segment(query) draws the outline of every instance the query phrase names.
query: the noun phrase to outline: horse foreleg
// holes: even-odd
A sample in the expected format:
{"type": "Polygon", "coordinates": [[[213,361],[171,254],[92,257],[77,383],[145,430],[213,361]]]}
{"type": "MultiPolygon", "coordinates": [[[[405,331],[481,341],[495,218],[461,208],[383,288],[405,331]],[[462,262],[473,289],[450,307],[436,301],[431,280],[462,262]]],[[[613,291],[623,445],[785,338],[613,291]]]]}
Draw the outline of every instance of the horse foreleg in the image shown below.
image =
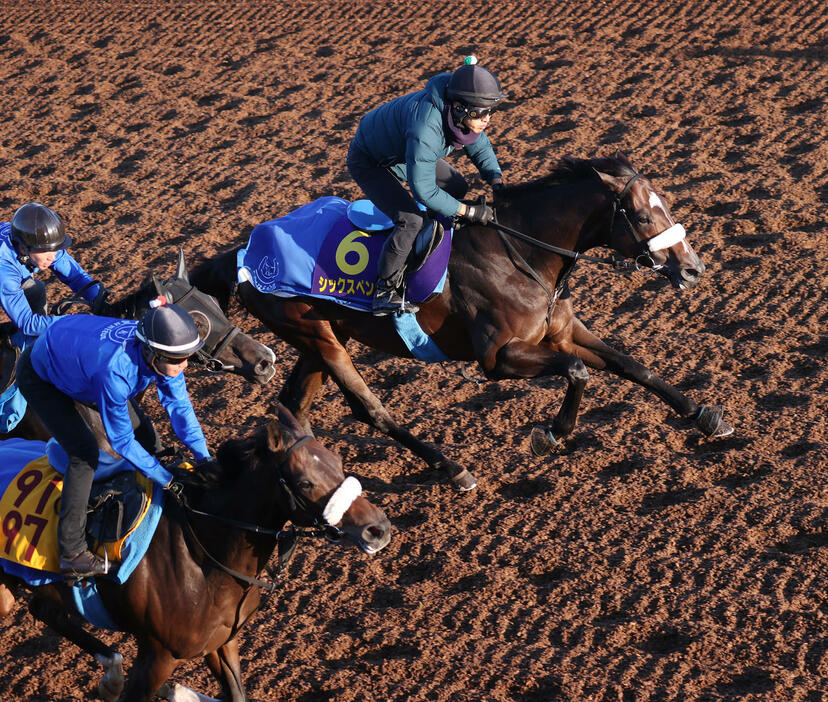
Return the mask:
{"type": "Polygon", "coordinates": [[[94,656],[99,663],[104,667],[105,673],[98,687],[98,693],[105,702],[116,702],[124,686],[124,681],[121,655],[87,632],[77,623],[70,618],[61,602],[51,599],[35,596],[30,605],[31,614],[67,639],[94,656]]]}
{"type": "Polygon", "coordinates": [[[533,432],[531,443],[533,452],[537,455],[545,455],[560,443],[560,439],[568,435],[573,431],[585,388],[589,375],[581,359],[573,355],[563,353],[515,339],[498,348],[494,354],[493,363],[486,361],[492,353],[482,354],[483,360],[481,365],[491,379],[522,378],[526,379],[556,375],[565,378],[567,382],[567,389],[562,403],[550,430],[540,430],[533,432]]]}
{"type": "Polygon", "coordinates": [[[216,650],[204,656],[206,663],[220,683],[222,688],[222,695],[221,699],[230,702],[246,702],[247,698],[241,678],[241,666],[239,656],[237,640],[234,638],[216,650]]]}
{"type": "Polygon", "coordinates": [[[371,391],[352,362],[344,347],[335,341],[319,353],[330,375],[341,389],[355,418],[372,426],[404,446],[422,459],[432,468],[445,471],[456,486],[462,491],[467,491],[476,487],[477,481],[468,470],[457,463],[446,458],[439,450],[417,438],[397,424],[375,395],[371,391]]]}
{"type": "Polygon", "coordinates": [[[633,358],[612,348],[588,330],[578,319],[573,318],[571,346],[561,345],[562,350],[575,354],[591,368],[607,371],[638,384],[655,394],[674,410],[681,417],[691,420],[696,428],[709,437],[723,437],[732,433],[733,429],[722,417],[722,409],[716,406],[710,407],[701,406],[659,377],[633,358]]]}
{"type": "Polygon", "coordinates": [[[319,358],[315,356],[301,355],[299,358],[279,395],[279,401],[291,411],[307,433],[313,435],[310,420],[310,412],[313,400],[319,389],[327,382],[328,376],[319,358]]]}
{"type": "Polygon", "coordinates": [[[121,702],[150,702],[162,685],[170,676],[178,663],[171,653],[159,643],[154,641],[140,640],[138,647],[138,653],[129,674],[121,702]]]}

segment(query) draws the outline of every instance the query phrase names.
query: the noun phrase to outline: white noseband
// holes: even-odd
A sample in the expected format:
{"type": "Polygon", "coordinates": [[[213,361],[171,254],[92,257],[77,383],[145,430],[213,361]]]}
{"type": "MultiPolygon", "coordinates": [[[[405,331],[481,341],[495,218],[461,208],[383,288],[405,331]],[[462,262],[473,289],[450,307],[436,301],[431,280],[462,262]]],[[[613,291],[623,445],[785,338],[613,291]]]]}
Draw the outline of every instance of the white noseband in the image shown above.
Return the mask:
{"type": "Polygon", "coordinates": [[[350,507],[356,498],[360,496],[362,492],[361,484],[355,477],[349,476],[343,482],[334,492],[331,496],[323,512],[323,518],[327,524],[334,525],[340,522],[345,513],[350,507]]]}
{"type": "Polygon", "coordinates": [[[676,223],[657,235],[646,241],[649,252],[654,252],[668,248],[685,239],[686,235],[685,228],[680,224],[676,223]]]}

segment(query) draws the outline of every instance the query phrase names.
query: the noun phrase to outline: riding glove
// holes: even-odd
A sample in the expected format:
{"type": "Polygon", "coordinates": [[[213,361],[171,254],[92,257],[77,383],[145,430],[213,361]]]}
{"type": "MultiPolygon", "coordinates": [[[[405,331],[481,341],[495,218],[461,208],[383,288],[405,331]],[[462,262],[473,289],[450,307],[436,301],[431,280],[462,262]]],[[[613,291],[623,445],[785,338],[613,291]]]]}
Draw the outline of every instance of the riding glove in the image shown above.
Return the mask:
{"type": "Polygon", "coordinates": [[[99,290],[95,298],[91,304],[91,310],[92,314],[97,315],[109,316],[108,313],[111,308],[110,304],[106,301],[109,295],[109,291],[100,283],[98,283],[99,290]]]}
{"type": "Polygon", "coordinates": [[[466,214],[462,216],[462,218],[472,223],[487,225],[494,219],[494,214],[492,208],[487,205],[478,204],[478,205],[467,206],[466,214]]]}

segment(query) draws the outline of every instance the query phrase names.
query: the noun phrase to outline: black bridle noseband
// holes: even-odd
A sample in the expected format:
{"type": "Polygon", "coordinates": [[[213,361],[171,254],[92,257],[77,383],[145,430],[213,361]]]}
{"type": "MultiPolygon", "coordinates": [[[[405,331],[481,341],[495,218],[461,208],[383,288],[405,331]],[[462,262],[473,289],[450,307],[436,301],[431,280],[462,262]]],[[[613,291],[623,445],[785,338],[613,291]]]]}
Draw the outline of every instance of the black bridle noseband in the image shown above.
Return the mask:
{"type": "Polygon", "coordinates": [[[237,520],[217,514],[205,512],[192,507],[188,502],[181,483],[173,482],[168,491],[187,514],[207,518],[240,530],[275,537],[279,543],[280,563],[277,572],[267,568],[274,581],[264,581],[234,570],[223,564],[209,552],[197,537],[189,521],[185,518],[185,524],[191,537],[207,558],[222,570],[237,579],[264,589],[272,594],[276,590],[279,577],[285,568],[296,541],[299,536],[324,538],[330,542],[337,543],[344,537],[344,532],[337,527],[326,522],[301,494],[297,494],[290,486],[284,470],[293,452],[314,437],[308,435],[300,438],[290,446],[277,466],[278,482],[288,507],[288,519],[293,520],[297,514],[311,515],[314,524],[309,528],[297,528],[293,525],[288,529],[276,529],[237,520]],[[281,547],[284,541],[289,545],[285,548],[281,547]],[[287,557],[282,558],[283,551],[287,553],[287,557]]]}

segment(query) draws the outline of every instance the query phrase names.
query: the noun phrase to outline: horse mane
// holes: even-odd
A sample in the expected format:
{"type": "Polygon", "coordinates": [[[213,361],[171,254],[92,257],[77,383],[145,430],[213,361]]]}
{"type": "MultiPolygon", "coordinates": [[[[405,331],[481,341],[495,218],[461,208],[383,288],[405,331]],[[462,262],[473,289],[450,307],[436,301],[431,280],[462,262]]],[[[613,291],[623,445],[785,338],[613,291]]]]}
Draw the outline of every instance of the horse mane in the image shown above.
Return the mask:
{"type": "Polygon", "coordinates": [[[635,169],[625,155],[619,151],[608,157],[580,158],[566,156],[556,163],[551,172],[546,175],[528,182],[506,186],[499,192],[505,197],[532,192],[536,190],[596,178],[595,170],[614,176],[630,177],[636,173],[635,169]]]}
{"type": "Polygon", "coordinates": [[[219,446],[215,461],[204,464],[192,471],[183,471],[176,475],[176,480],[184,486],[185,490],[192,489],[207,492],[231,488],[246,467],[250,465],[255,459],[255,453],[261,443],[258,431],[254,436],[239,438],[228,439],[219,446]]]}
{"type": "MultiPolygon", "coordinates": [[[[250,436],[228,439],[219,446],[215,461],[201,466],[195,471],[181,473],[177,478],[185,488],[190,488],[208,492],[232,487],[239,477],[256,459],[256,454],[268,450],[268,435],[266,427],[261,427],[250,436]]],[[[291,444],[305,434],[291,412],[278,402],[275,407],[281,436],[291,444]]]]}

